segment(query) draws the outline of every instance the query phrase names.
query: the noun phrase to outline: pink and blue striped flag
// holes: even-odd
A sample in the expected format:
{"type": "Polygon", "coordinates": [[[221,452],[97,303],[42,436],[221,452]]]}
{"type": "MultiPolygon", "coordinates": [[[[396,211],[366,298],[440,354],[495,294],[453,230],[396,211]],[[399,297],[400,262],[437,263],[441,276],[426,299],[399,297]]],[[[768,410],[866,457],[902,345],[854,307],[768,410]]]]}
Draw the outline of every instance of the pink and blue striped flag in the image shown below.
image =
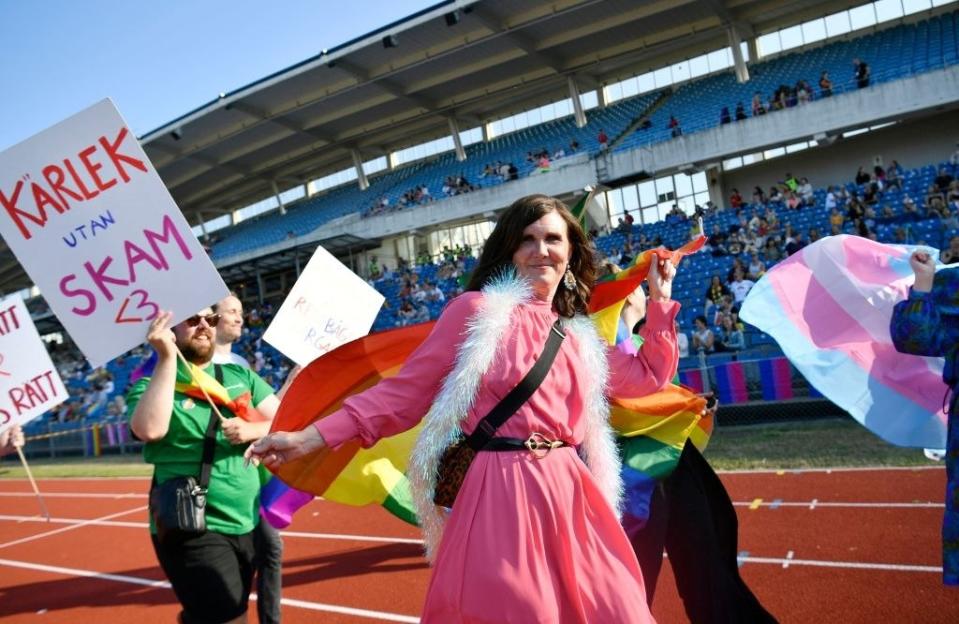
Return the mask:
{"type": "Polygon", "coordinates": [[[900,354],[892,344],[889,329],[894,304],[906,298],[914,276],[908,260],[916,246],[886,245],[856,236],[842,235],[823,238],[776,265],[752,288],[741,310],[741,318],[775,338],[787,357],[814,388],[880,437],[898,446],[945,448],[947,419],[942,406],[946,387],[942,379],[943,359],[900,354]]]}

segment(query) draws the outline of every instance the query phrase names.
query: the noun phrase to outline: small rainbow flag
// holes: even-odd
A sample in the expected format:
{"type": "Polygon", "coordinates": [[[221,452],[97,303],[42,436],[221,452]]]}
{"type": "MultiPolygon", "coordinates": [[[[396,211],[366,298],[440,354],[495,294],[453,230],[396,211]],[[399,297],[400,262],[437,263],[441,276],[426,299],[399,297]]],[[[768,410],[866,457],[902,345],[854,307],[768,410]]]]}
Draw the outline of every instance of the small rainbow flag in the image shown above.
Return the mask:
{"type": "Polygon", "coordinates": [[[945,448],[947,418],[942,406],[946,387],[942,379],[943,359],[900,354],[892,343],[889,328],[894,304],[907,298],[914,276],[908,260],[915,246],[887,245],[856,236],[842,235],[823,238],[771,268],[751,290],[742,307],[741,318],[775,338],[785,355],[817,391],[852,415],[859,422],[892,444],[925,448],[945,448]]]}

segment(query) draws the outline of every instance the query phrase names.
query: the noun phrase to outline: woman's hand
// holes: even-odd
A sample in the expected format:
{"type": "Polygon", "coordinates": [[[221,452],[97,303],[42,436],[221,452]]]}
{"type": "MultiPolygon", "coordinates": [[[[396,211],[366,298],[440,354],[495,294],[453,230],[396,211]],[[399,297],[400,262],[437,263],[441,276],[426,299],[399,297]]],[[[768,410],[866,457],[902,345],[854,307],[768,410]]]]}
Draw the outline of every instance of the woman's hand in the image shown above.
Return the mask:
{"type": "Polygon", "coordinates": [[[913,286],[913,290],[919,292],[931,292],[935,273],[935,261],[930,254],[920,251],[915,251],[910,258],[910,265],[915,274],[915,282],[913,286]]]}
{"type": "Polygon", "coordinates": [[[286,463],[322,449],[327,445],[315,427],[309,426],[298,432],[273,432],[249,446],[244,454],[247,462],[255,465],[264,464],[269,470],[274,470],[286,463]]]}
{"type": "Polygon", "coordinates": [[[672,282],[676,274],[676,270],[670,259],[663,260],[654,255],[647,279],[650,293],[650,300],[662,302],[671,299],[672,282]]]}

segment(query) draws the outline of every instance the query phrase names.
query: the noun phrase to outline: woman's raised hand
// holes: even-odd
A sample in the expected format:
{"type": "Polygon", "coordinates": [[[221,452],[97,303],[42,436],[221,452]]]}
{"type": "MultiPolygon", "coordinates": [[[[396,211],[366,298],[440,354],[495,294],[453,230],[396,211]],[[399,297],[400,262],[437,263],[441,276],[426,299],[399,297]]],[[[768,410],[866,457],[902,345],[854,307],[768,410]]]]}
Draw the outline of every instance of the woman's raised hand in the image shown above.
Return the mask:
{"type": "Polygon", "coordinates": [[[677,271],[670,259],[663,260],[654,255],[647,278],[650,294],[650,298],[654,301],[668,301],[671,297],[672,283],[677,271]]]}
{"type": "Polygon", "coordinates": [[[936,264],[934,258],[928,253],[921,251],[915,251],[910,258],[910,265],[915,274],[915,282],[912,289],[919,292],[930,292],[932,289],[936,264]]]}

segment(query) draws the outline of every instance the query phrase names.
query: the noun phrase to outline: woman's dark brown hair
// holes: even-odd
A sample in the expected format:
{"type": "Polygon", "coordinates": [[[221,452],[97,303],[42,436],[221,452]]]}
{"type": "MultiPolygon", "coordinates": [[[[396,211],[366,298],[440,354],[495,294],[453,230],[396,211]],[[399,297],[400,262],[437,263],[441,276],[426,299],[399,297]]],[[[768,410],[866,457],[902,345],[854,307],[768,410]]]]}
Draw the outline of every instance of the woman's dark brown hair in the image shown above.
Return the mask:
{"type": "Polygon", "coordinates": [[[577,282],[576,288],[569,291],[561,281],[553,300],[553,305],[559,316],[572,317],[578,313],[586,314],[588,301],[596,279],[593,253],[583,229],[563,202],[552,197],[537,194],[518,199],[503,213],[486,242],[478,264],[473,272],[466,291],[480,291],[489,281],[512,267],[512,257],[521,244],[525,228],[550,212],[556,211],[567,224],[567,235],[571,249],[571,257],[568,265],[577,282]]]}

